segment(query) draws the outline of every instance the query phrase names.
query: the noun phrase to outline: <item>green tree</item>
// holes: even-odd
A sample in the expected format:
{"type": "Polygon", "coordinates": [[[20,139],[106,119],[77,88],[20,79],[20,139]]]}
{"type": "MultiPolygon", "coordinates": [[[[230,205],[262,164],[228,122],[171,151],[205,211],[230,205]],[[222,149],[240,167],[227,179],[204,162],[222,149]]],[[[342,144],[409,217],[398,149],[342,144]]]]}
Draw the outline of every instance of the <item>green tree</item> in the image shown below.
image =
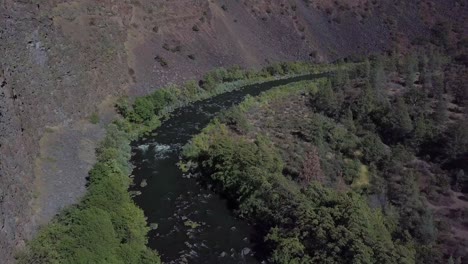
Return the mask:
{"type": "Polygon", "coordinates": [[[272,243],[274,245],[274,249],[272,253],[270,258],[271,262],[275,263],[302,264],[310,263],[311,261],[310,257],[305,253],[305,246],[301,242],[297,235],[298,234],[288,234],[288,236],[285,236],[284,231],[276,227],[271,229],[265,239],[268,243],[272,243]]]}
{"type": "Polygon", "coordinates": [[[318,112],[324,113],[326,115],[331,117],[335,117],[338,113],[339,107],[336,94],[333,89],[331,81],[327,79],[327,81],[321,84],[317,93],[312,95],[311,104],[314,109],[318,112]]]}
{"type": "Polygon", "coordinates": [[[428,139],[432,137],[432,128],[430,125],[430,121],[425,118],[423,114],[419,114],[416,119],[413,134],[411,141],[413,148],[417,148],[424,142],[428,139]]]}
{"type": "Polygon", "coordinates": [[[468,121],[462,121],[454,124],[449,127],[447,131],[445,148],[444,151],[447,157],[454,158],[459,155],[467,151],[468,149],[468,121]]]}
{"type": "Polygon", "coordinates": [[[154,107],[153,103],[149,98],[145,97],[140,97],[135,100],[133,107],[135,115],[133,118],[135,122],[140,123],[151,119],[154,115],[154,107]]]}
{"type": "Polygon", "coordinates": [[[429,104],[429,99],[426,92],[422,89],[421,88],[413,87],[406,91],[404,95],[404,99],[407,104],[409,112],[412,116],[414,116],[427,113],[429,109],[428,110],[429,104]]]}
{"type": "Polygon", "coordinates": [[[384,158],[387,154],[386,146],[381,141],[380,137],[373,133],[368,133],[361,139],[360,146],[363,151],[364,157],[363,155],[363,160],[368,164],[376,162],[378,162],[384,158]]]}
{"type": "Polygon", "coordinates": [[[342,118],[342,124],[350,131],[354,133],[355,131],[356,133],[356,127],[354,121],[354,116],[352,111],[351,108],[348,107],[345,113],[342,118]]]}
{"type": "Polygon", "coordinates": [[[413,130],[413,126],[411,118],[409,114],[407,106],[404,100],[400,97],[398,97],[396,101],[396,104],[394,112],[396,124],[395,125],[401,136],[405,136],[413,130]]]}
{"type": "Polygon", "coordinates": [[[116,103],[116,106],[118,113],[122,115],[123,117],[127,117],[129,113],[131,110],[130,103],[129,105],[128,98],[126,97],[122,97],[118,99],[116,103]]]}
{"type": "Polygon", "coordinates": [[[164,89],[159,89],[161,90],[157,90],[151,94],[149,98],[153,107],[153,115],[155,114],[159,114],[159,113],[163,108],[171,103],[175,100],[168,91],[164,89]]]}
{"type": "Polygon", "coordinates": [[[366,122],[369,118],[370,117],[370,113],[374,111],[376,108],[376,98],[375,93],[371,86],[370,82],[366,82],[360,93],[360,94],[356,100],[352,105],[354,117],[361,122],[366,122]]]}
{"type": "Polygon", "coordinates": [[[333,86],[334,90],[343,89],[349,86],[350,81],[349,76],[348,70],[342,67],[338,67],[338,68],[335,72],[335,73],[331,78],[332,88],[333,86]]]}

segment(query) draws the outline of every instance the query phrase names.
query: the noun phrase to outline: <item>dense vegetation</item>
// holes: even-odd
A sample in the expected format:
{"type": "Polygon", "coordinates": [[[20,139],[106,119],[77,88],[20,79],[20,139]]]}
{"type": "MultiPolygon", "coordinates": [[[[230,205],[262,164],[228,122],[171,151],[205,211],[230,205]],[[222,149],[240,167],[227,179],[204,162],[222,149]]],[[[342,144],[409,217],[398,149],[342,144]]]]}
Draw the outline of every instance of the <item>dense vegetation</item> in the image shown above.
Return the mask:
{"type": "Polygon", "coordinates": [[[227,70],[222,68],[209,72],[199,82],[191,81],[179,86],[173,85],[160,89],[147,96],[137,98],[131,106],[127,98],[121,98],[117,104],[118,112],[125,118],[121,124],[126,130],[137,136],[145,132],[155,129],[159,124],[161,119],[166,118],[168,114],[176,108],[183,106],[192,102],[208,98],[226,92],[232,91],[241,87],[249,84],[265,82],[279,78],[283,78],[306,74],[322,72],[333,70],[336,66],[331,64],[325,64],[319,65],[300,62],[291,62],[287,63],[282,63],[272,64],[260,70],[246,70],[239,67],[233,67],[227,70]]]}
{"type": "Polygon", "coordinates": [[[105,139],[97,150],[97,157],[98,161],[90,172],[88,192],[79,204],[64,211],[50,224],[46,228],[42,229],[38,235],[29,245],[29,251],[20,257],[20,263],[160,263],[159,256],[146,247],[146,234],[148,230],[143,212],[134,204],[127,192],[130,182],[129,174],[131,169],[128,163],[130,156],[130,138],[115,125],[110,125],[107,130],[107,134],[105,139]]]}
{"type": "MultiPolygon", "coordinates": [[[[148,96],[137,98],[132,105],[125,99],[119,100],[117,107],[123,117],[107,127],[107,135],[96,151],[97,162],[89,173],[88,192],[80,203],[63,211],[48,225],[41,230],[35,239],[29,242],[27,251],[21,253],[18,258],[20,263],[157,263],[161,263],[158,254],[146,247],[148,227],[142,210],[134,204],[129,193],[131,167],[129,163],[130,155],[130,141],[145,132],[155,129],[163,118],[175,108],[188,103],[241,87],[246,84],[264,81],[283,76],[287,76],[325,70],[330,66],[314,66],[303,63],[284,63],[270,66],[258,72],[242,70],[238,67],[227,70],[221,69],[208,73],[200,83],[189,82],[182,86],[172,86],[157,90],[148,96]]],[[[91,123],[96,118],[91,117],[91,123]]]]}
{"type": "MultiPolygon", "coordinates": [[[[447,263],[460,263],[467,259],[466,245],[455,245],[448,222],[454,220],[442,215],[435,216],[428,203],[437,208],[440,202],[468,192],[467,166],[461,162],[468,149],[468,125],[463,111],[468,95],[466,87],[447,76],[447,69],[455,67],[448,58],[433,51],[401,57],[397,56],[375,57],[352,72],[338,70],[333,78],[313,83],[301,83],[274,89],[257,98],[248,98],[245,102],[220,116],[184,148],[185,168],[199,173],[230,201],[238,214],[255,224],[259,230],[261,251],[274,263],[447,263]]],[[[458,209],[465,216],[468,208],[458,209]]],[[[466,222],[455,219],[458,225],[466,222]]]]}

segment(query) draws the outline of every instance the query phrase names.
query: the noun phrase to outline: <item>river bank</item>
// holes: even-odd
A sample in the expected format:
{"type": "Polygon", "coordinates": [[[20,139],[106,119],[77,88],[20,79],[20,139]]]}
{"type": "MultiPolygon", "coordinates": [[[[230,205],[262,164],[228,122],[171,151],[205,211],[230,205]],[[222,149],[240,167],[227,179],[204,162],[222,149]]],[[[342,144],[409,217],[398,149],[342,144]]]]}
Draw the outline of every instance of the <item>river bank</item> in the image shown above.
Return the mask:
{"type": "Polygon", "coordinates": [[[178,165],[183,146],[204,127],[220,112],[243,101],[246,96],[255,96],[271,88],[321,77],[325,74],[313,74],[303,76],[261,83],[247,86],[237,91],[226,93],[178,109],[172,113],[171,117],[149,135],[133,143],[133,152],[132,163],[135,167],[133,173],[135,186],[131,189],[136,195],[134,199],[139,207],[143,209],[149,223],[157,224],[157,228],[149,232],[149,246],[158,250],[166,263],[195,263],[216,263],[221,261],[225,263],[257,263],[254,253],[255,244],[251,241],[256,232],[251,226],[235,217],[225,200],[199,184],[196,179],[195,175],[185,175],[178,165]]]}
{"type": "Polygon", "coordinates": [[[117,263],[131,263],[141,261],[157,262],[158,257],[146,248],[146,234],[149,229],[145,223],[142,210],[134,205],[127,190],[131,182],[127,176],[130,174],[128,161],[130,157],[129,142],[159,126],[162,119],[167,118],[169,113],[175,109],[192,101],[196,101],[230,89],[234,90],[241,87],[243,77],[245,82],[263,80],[277,76],[286,76],[303,72],[319,71],[331,66],[318,66],[303,64],[285,64],[267,68],[255,74],[239,69],[208,74],[199,85],[193,82],[181,87],[170,87],[161,89],[131,105],[123,100],[119,103],[118,108],[124,118],[117,120],[108,127],[107,135],[97,150],[97,162],[91,171],[87,194],[80,203],[65,210],[48,225],[42,229],[37,237],[28,244],[29,248],[19,256],[20,263],[28,263],[40,259],[48,261],[61,263],[74,260],[95,261],[108,258],[117,263]],[[157,110],[152,99],[156,99],[160,103],[157,110]],[[231,84],[224,83],[226,77],[231,78],[231,84]],[[108,239],[98,240],[100,236],[108,239]],[[239,77],[232,76],[237,73],[239,77]],[[165,101],[168,97],[172,100],[165,101]]]}

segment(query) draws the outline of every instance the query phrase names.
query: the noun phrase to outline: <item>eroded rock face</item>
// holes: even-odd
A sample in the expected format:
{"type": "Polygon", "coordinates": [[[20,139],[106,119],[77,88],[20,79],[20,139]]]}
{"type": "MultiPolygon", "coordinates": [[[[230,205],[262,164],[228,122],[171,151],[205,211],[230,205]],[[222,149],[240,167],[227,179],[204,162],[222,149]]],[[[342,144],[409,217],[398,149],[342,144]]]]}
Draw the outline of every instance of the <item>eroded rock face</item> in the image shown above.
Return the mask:
{"type": "MultiPolygon", "coordinates": [[[[51,157],[39,157],[40,149],[40,141],[46,130],[46,125],[68,126],[77,120],[94,111],[96,107],[106,96],[122,94],[128,81],[124,43],[126,36],[126,31],[112,15],[96,9],[87,9],[92,3],[80,5],[67,4],[50,1],[41,1],[34,5],[26,1],[3,1],[0,9],[1,35],[1,56],[0,69],[2,73],[0,129],[0,187],[2,191],[0,209],[0,258],[11,261],[13,251],[24,244],[24,239],[29,239],[35,232],[39,224],[51,219],[57,210],[77,200],[86,188],[77,186],[76,193],[71,194],[60,188],[59,176],[68,173],[64,171],[57,171],[52,175],[44,175],[37,166],[42,160],[49,164],[54,163],[51,157]],[[46,182],[51,186],[57,185],[57,190],[46,189],[62,196],[54,201],[48,201],[42,198],[50,195],[35,186],[39,182],[46,182]],[[93,25],[89,21],[94,15],[106,21],[106,26],[93,25]]],[[[69,146],[61,144],[79,144],[80,140],[74,141],[58,140],[59,144],[54,147],[62,149],[62,154],[67,154],[69,146]]],[[[85,172],[80,183],[85,182],[85,172]]],[[[63,138],[72,138],[65,134],[63,138]]]]}
{"type": "Polygon", "coordinates": [[[135,96],[145,94],[167,83],[178,83],[201,76],[205,72],[216,67],[237,65],[255,67],[274,61],[305,60],[326,61],[353,54],[385,50],[395,40],[394,31],[403,28],[414,37],[428,32],[418,15],[416,5],[409,4],[400,16],[398,25],[387,24],[382,13],[400,14],[400,9],[393,8],[393,2],[379,7],[367,1],[340,1],[338,7],[327,1],[280,0],[274,1],[149,0],[103,1],[81,0],[70,1],[58,0],[33,1],[3,0],[0,4],[0,243],[0,258],[12,263],[14,251],[24,246],[24,241],[32,237],[40,225],[46,223],[62,208],[75,202],[83,195],[85,179],[93,161],[92,147],[103,135],[100,125],[84,125],[81,120],[95,112],[107,117],[100,121],[101,126],[111,119],[112,102],[103,106],[101,102],[105,99],[109,102],[122,95],[135,96]],[[64,188],[68,184],[73,187],[64,188]]]}

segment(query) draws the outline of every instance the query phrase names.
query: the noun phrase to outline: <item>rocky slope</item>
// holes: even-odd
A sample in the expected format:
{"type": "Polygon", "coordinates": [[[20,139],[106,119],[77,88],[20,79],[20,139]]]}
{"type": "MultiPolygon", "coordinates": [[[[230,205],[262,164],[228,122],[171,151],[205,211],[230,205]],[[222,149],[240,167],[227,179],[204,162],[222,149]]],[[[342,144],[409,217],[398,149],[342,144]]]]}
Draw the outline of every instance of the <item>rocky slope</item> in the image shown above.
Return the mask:
{"type": "MultiPolygon", "coordinates": [[[[238,1],[210,0],[104,0],[100,1],[84,0],[67,1],[61,0],[1,0],[0,5],[0,159],[0,257],[8,262],[12,261],[15,250],[20,249],[42,224],[46,223],[61,209],[77,201],[84,194],[87,172],[94,161],[94,146],[102,136],[102,127],[113,118],[112,101],[123,95],[141,95],[168,83],[178,83],[201,76],[204,72],[217,67],[236,65],[255,67],[274,61],[304,60],[327,61],[351,55],[387,50],[397,43],[404,49],[412,40],[428,35],[430,27],[438,21],[437,13],[442,17],[452,17],[463,24],[467,11],[461,0],[409,2],[405,1],[299,0],[244,0],[238,1]],[[99,123],[88,121],[92,114],[99,116],[99,123]]],[[[461,33],[466,35],[466,29],[462,28],[461,33]]]]}

